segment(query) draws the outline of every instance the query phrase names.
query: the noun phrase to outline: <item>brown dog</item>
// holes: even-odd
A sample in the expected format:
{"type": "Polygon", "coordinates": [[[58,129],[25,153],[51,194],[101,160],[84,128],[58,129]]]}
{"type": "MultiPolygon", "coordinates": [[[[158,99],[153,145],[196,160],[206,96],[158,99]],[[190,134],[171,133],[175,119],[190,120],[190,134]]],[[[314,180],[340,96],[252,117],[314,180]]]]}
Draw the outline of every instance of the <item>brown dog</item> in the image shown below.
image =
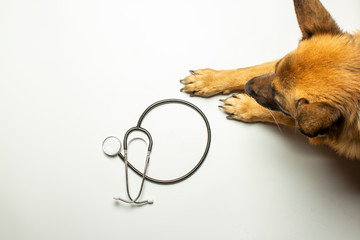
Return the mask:
{"type": "Polygon", "coordinates": [[[342,31],[338,26],[319,0],[294,0],[295,9],[299,25],[304,38],[299,42],[298,48],[279,60],[252,67],[233,70],[218,71],[210,69],[190,71],[191,75],[180,81],[186,86],[181,90],[197,96],[209,97],[220,93],[225,94],[235,91],[245,91],[246,94],[240,93],[223,100],[224,104],[221,108],[229,114],[228,118],[248,122],[275,122],[280,124],[296,126],[301,132],[309,138],[312,144],[326,143],[340,154],[352,159],[360,159],[360,32],[354,35],[342,31]]]}

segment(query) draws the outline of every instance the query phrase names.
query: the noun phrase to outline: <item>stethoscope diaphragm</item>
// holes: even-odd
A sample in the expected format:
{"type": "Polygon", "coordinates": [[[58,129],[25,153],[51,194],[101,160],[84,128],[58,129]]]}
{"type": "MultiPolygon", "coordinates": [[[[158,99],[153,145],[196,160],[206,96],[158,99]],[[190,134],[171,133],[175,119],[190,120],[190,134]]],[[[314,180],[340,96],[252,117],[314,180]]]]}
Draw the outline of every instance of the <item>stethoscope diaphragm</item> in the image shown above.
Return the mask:
{"type": "Polygon", "coordinates": [[[121,151],[121,142],[117,137],[113,136],[109,136],[103,141],[102,146],[103,151],[106,155],[110,157],[114,157],[118,155],[121,151]]]}

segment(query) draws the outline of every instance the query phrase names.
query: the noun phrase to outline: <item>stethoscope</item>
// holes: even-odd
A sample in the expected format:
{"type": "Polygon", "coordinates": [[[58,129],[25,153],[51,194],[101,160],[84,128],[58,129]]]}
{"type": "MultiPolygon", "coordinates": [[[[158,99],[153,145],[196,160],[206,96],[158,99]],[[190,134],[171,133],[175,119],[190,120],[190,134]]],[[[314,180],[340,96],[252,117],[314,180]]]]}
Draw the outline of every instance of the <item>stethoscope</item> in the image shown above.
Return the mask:
{"type": "Polygon", "coordinates": [[[152,204],[154,200],[147,200],[141,201],[139,200],[143,190],[145,180],[155,183],[162,184],[172,184],[180,182],[191,176],[203,163],[209,151],[211,140],[211,131],[209,122],[204,113],[192,103],[179,99],[165,99],[154,103],[145,110],[140,117],[136,126],[131,128],[125,133],[123,141],[124,155],[121,152],[121,142],[116,136],[110,136],[105,139],[102,144],[103,152],[108,156],[112,157],[119,156],[125,165],[125,170],[126,188],[129,201],[119,197],[114,197],[114,200],[118,200],[126,203],[138,205],[148,204],[152,204]],[[174,179],[158,179],[147,176],[147,172],[153,145],[153,140],[150,132],[141,126],[144,119],[149,112],[158,106],[171,103],[182,104],[191,108],[198,112],[204,121],[207,131],[207,141],[205,149],[201,158],[197,164],[188,172],[182,176],[174,179]],[[144,134],[148,139],[148,145],[145,163],[144,172],[140,171],[131,164],[128,160],[128,136],[134,132],[139,132],[144,134]],[[135,198],[130,195],[128,169],[129,167],[138,175],[143,178],[142,179],[139,191],[135,198]]]}

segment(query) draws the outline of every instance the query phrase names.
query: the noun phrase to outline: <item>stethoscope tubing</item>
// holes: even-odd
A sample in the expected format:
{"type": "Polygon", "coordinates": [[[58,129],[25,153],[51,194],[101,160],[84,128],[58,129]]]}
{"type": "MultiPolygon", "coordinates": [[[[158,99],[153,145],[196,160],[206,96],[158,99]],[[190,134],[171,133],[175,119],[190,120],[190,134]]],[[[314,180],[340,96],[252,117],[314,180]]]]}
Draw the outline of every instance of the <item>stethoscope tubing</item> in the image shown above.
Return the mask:
{"type": "MultiPolygon", "coordinates": [[[[199,108],[193,104],[184,100],[178,99],[165,99],[156,102],[149,106],[142,114],[139,119],[136,127],[129,129],[125,135],[124,140],[124,148],[125,156],[119,152],[118,155],[124,162],[126,166],[130,167],[130,169],[138,175],[143,178],[141,188],[142,190],[144,179],[151,182],[164,185],[169,184],[174,184],[183,181],[189,177],[197,171],[203,163],[209,151],[210,146],[211,142],[211,130],[209,122],[207,118],[203,112],[199,108]],[[149,138],[149,142],[147,160],[146,164],[148,163],[153,143],[151,135],[145,128],[141,127],[141,125],[146,116],[150,111],[159,106],[166,104],[170,104],[172,103],[183,104],[193,109],[200,114],[206,126],[207,134],[207,141],[205,149],[201,158],[195,166],[188,172],[182,176],[174,179],[161,179],[153,178],[147,175],[145,169],[144,173],[140,171],[127,160],[127,138],[130,133],[134,131],[141,131],[145,133],[149,138]]],[[[136,202],[139,196],[134,200],[129,196],[132,201],[136,202]]],[[[147,164],[144,168],[147,169],[147,164]]]]}
{"type": "MultiPolygon", "coordinates": [[[[128,196],[131,201],[131,203],[140,204],[146,203],[150,203],[149,201],[137,202],[140,197],[143,190],[145,179],[145,178],[148,168],[150,157],[151,152],[153,144],[153,141],[151,135],[146,129],[137,126],[132,128],[127,131],[124,137],[124,158],[125,168],[126,184],[127,192],[128,196]],[[130,193],[129,181],[128,172],[128,162],[127,158],[128,148],[128,137],[133,131],[138,131],[142,132],[147,135],[149,141],[148,146],[148,150],[145,163],[144,172],[142,177],[142,181],[140,187],[137,197],[133,199],[130,193]]],[[[123,201],[125,200],[120,199],[123,201]]]]}

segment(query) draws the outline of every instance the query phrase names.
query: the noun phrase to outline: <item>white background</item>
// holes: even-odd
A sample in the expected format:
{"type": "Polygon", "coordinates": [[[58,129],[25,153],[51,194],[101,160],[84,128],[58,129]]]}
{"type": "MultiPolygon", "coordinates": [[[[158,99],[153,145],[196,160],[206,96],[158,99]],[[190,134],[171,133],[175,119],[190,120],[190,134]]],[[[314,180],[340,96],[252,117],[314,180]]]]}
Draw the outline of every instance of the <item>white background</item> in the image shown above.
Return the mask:
{"type": "MultiPolygon", "coordinates": [[[[188,70],[209,67],[217,69],[228,69],[248,66],[279,58],[295,48],[300,36],[291,0],[226,0],[210,1],[200,0],[162,1],[70,0],[56,1],[34,0],[30,1],[0,0],[0,239],[53,239],[270,239],[334,239],[358,240],[360,236],[360,164],[339,157],[326,147],[316,147],[309,145],[306,139],[293,129],[262,124],[248,124],[226,120],[226,115],[217,108],[221,95],[210,99],[192,98],[179,91],[181,87],[179,80],[188,75],[188,70]],[[142,199],[153,198],[155,204],[139,207],[132,207],[113,200],[113,196],[126,196],[122,161],[104,156],[101,147],[102,140],[111,134],[122,138],[127,129],[135,125],[139,116],[151,103],[164,98],[178,98],[188,100],[202,109],[209,119],[213,135],[212,143],[208,157],[202,166],[191,178],[179,184],[167,186],[146,183],[142,199]]],[[[198,115],[185,107],[170,105],[155,110],[144,123],[154,137],[154,146],[149,173],[154,177],[172,178],[184,173],[196,163],[204,148],[205,130],[198,115]]],[[[356,0],[323,0],[324,4],[344,30],[353,31],[360,27],[360,2],[356,0]]],[[[137,141],[130,144],[131,159],[142,169],[146,145],[137,141]]],[[[134,195],[139,185],[139,179],[131,174],[131,190],[134,195]]]]}

